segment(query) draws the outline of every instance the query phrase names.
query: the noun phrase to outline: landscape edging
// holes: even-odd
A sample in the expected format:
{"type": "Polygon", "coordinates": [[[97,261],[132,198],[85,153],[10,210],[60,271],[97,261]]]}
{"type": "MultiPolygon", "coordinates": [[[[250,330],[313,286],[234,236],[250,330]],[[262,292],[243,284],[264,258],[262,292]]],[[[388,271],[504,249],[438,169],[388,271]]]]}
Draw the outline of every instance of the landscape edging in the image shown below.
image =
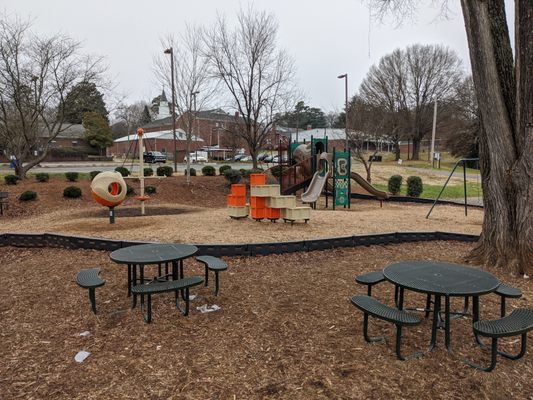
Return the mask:
{"type": "MultiPolygon", "coordinates": [[[[338,248],[405,243],[424,241],[449,240],[468,242],[475,242],[479,239],[479,235],[449,232],[434,231],[436,232],[398,232],[348,236],[294,241],[241,244],[196,244],[199,250],[197,255],[209,255],[217,257],[225,256],[230,257],[278,254],[285,254],[295,252],[333,249],[338,248]]],[[[155,242],[131,241],[125,241],[88,237],[64,235],[52,233],[0,233],[0,246],[28,247],[26,248],[43,247],[75,249],[87,249],[111,251],[134,245],[145,244],[155,242]]]]}

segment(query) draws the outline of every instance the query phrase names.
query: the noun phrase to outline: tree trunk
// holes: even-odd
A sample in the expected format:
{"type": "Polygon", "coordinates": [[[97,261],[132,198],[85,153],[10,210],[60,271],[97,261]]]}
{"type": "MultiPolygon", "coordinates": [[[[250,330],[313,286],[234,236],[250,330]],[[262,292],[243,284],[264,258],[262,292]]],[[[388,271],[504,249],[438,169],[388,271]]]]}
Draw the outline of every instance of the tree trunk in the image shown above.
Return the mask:
{"type": "Polygon", "coordinates": [[[412,155],[411,159],[414,160],[419,160],[420,146],[420,139],[417,137],[413,137],[412,144],[412,155]]]}
{"type": "MultiPolygon", "coordinates": [[[[531,128],[526,138],[526,129],[521,130],[516,128],[524,118],[516,119],[516,93],[531,97],[531,88],[516,87],[512,54],[505,16],[504,0],[461,0],[470,54],[473,77],[484,129],[480,131],[480,165],[484,198],[484,217],[481,236],[477,246],[471,254],[473,260],[522,273],[531,272],[532,242],[533,244],[531,203],[533,202],[531,182],[532,160],[531,128]]],[[[531,60],[523,60],[524,55],[531,57],[532,43],[530,39],[517,48],[517,60],[519,81],[531,82],[531,60]],[[530,76],[523,76],[523,72],[529,72],[530,76]]],[[[517,10],[517,18],[521,20],[525,26],[517,30],[517,44],[526,33],[531,37],[531,13],[517,10]]],[[[517,0],[517,7],[532,8],[530,0],[517,0]]],[[[523,105],[517,109],[523,110],[523,105]]]]}

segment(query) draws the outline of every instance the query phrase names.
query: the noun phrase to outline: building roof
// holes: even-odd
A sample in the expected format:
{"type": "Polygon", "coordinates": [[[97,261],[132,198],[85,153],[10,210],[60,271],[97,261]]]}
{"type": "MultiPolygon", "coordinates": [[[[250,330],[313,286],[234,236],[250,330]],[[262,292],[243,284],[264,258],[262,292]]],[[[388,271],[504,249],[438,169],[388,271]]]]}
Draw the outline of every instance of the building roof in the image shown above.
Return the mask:
{"type": "MultiPolygon", "coordinates": [[[[197,112],[197,119],[209,120],[225,122],[235,122],[235,115],[226,112],[219,108],[215,109],[200,111],[197,112]]],[[[142,126],[142,128],[150,128],[164,126],[172,125],[172,115],[167,117],[163,118],[152,121],[142,126]]],[[[179,117],[176,118],[179,119],[179,117]]]]}
{"type": "Polygon", "coordinates": [[[314,129],[299,131],[297,135],[295,131],[291,133],[291,137],[292,141],[296,141],[296,136],[298,136],[298,141],[301,142],[305,139],[308,143],[311,139],[311,135],[314,138],[324,138],[327,136],[329,140],[346,140],[345,129],[322,128],[318,128],[314,129]]]}
{"type": "MultiPolygon", "coordinates": [[[[73,124],[63,123],[60,128],[60,133],[55,138],[76,139],[85,139],[85,133],[86,131],[82,124],[73,124]]],[[[49,137],[49,133],[44,125],[41,125],[41,137],[49,137]]]]}
{"type": "MultiPolygon", "coordinates": [[[[173,134],[172,130],[160,130],[162,131],[149,132],[144,134],[143,137],[145,139],[160,139],[173,140],[173,134]]],[[[132,134],[115,139],[113,143],[117,143],[137,140],[137,134],[132,134]]],[[[186,134],[183,130],[178,128],[176,131],[176,139],[179,141],[186,141],[186,134]]],[[[192,137],[192,141],[202,141],[204,140],[194,135],[192,137]]]]}

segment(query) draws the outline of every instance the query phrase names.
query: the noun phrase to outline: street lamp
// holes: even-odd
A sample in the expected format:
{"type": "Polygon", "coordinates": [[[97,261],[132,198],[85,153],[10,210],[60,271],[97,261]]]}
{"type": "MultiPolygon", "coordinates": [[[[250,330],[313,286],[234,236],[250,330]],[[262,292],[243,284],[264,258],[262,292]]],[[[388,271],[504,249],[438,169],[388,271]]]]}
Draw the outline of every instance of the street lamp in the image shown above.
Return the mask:
{"type": "Polygon", "coordinates": [[[177,172],[177,159],[176,136],[176,128],[175,99],[175,95],[174,72],[174,61],[173,48],[171,47],[164,50],[164,54],[170,54],[171,60],[171,79],[172,101],[172,130],[173,134],[174,152],[173,158],[174,160],[174,172],[177,172]]]}
{"type": "Polygon", "coordinates": [[[347,152],[348,148],[348,74],[346,73],[341,75],[340,75],[336,78],[341,79],[345,79],[345,137],[345,149],[347,152]]]}

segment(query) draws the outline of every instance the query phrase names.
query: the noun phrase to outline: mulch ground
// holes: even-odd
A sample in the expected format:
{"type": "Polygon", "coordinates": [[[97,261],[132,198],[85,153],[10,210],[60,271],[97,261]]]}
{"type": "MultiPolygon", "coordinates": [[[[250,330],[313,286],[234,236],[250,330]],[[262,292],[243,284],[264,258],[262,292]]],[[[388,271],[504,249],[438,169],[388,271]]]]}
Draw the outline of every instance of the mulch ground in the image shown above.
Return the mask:
{"type": "MultiPolygon", "coordinates": [[[[261,257],[228,259],[229,270],[221,274],[221,292],[218,298],[213,296],[212,288],[196,287],[191,292],[199,296],[193,301],[191,314],[184,318],[173,306],[173,294],[154,296],[154,321],[145,325],[139,308],[130,311],[130,300],[126,295],[126,275],[124,267],[112,263],[107,252],[80,250],[0,248],[0,280],[4,289],[0,292],[0,398],[75,399],[385,399],[399,398],[420,399],[531,399],[533,392],[533,359],[531,347],[524,358],[514,362],[501,358],[493,373],[477,372],[460,361],[467,354],[476,361],[487,362],[487,355],[474,345],[470,319],[453,320],[452,333],[453,355],[444,350],[442,332],[438,337],[438,347],[422,359],[400,362],[394,356],[394,326],[377,321],[371,323],[371,333],[386,335],[386,343],[367,344],[362,337],[362,315],[349,303],[350,296],[366,291],[354,282],[354,275],[381,268],[394,261],[413,259],[431,259],[461,262],[472,246],[468,244],[451,242],[414,243],[261,257]],[[100,266],[107,284],[97,290],[98,315],[91,314],[87,291],[76,286],[75,275],[81,268],[100,266]],[[195,308],[204,304],[218,304],[221,310],[203,315],[195,308]],[[73,358],[79,350],[90,351],[90,356],[80,365],[73,358]],[[90,331],[88,338],[79,336],[85,330],[90,331]]],[[[429,341],[431,323],[426,319],[420,327],[405,329],[404,353],[423,350],[429,341]]],[[[502,280],[523,290],[524,298],[509,301],[508,308],[532,306],[533,286],[530,281],[488,268],[502,280]]],[[[483,319],[498,318],[499,300],[494,294],[481,297],[481,315],[483,319]]],[[[382,282],[373,291],[383,301],[392,304],[393,288],[382,282]]],[[[422,306],[425,296],[408,293],[405,306],[422,306]]],[[[193,261],[186,261],[186,275],[202,274],[202,269],[193,261]]],[[[461,308],[461,302],[454,301],[453,308],[461,308]]],[[[517,349],[517,339],[510,346],[517,349]]]]}

